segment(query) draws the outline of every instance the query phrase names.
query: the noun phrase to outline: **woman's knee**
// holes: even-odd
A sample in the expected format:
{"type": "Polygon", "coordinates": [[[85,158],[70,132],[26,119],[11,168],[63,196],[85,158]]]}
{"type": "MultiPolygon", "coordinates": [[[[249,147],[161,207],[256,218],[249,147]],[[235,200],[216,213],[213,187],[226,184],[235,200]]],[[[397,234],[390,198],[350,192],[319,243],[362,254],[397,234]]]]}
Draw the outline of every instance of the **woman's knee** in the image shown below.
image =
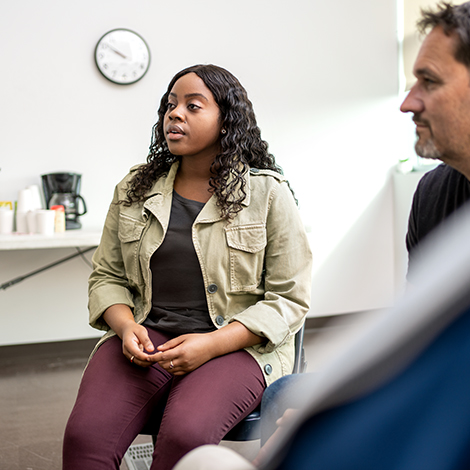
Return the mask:
{"type": "MultiPolygon", "coordinates": [[[[95,442],[100,440],[95,438],[95,433],[97,430],[91,421],[88,421],[85,416],[78,413],[72,413],[67,423],[64,434],[64,449],[79,449],[82,451],[99,445],[95,442]]],[[[97,431],[101,434],[103,432],[97,431]]]]}
{"type": "Polygon", "coordinates": [[[127,448],[126,444],[121,444],[120,440],[116,434],[115,430],[111,430],[105,426],[100,426],[100,420],[85,419],[81,414],[71,414],[64,433],[63,448],[63,470],[82,470],[86,468],[102,470],[118,469],[124,453],[127,448]]]}
{"type": "Polygon", "coordinates": [[[192,419],[192,416],[188,416],[183,420],[168,419],[163,421],[157,440],[163,438],[174,449],[178,449],[185,452],[191,449],[207,443],[212,443],[214,439],[210,437],[210,432],[207,432],[203,420],[192,419]]]}

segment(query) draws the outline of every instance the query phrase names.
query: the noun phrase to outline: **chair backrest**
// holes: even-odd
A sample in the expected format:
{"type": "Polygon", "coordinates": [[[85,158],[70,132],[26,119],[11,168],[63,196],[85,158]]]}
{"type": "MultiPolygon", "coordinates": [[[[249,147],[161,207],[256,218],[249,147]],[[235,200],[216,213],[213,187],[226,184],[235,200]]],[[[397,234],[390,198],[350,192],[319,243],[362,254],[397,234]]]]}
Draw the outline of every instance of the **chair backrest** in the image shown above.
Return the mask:
{"type": "Polygon", "coordinates": [[[296,333],[295,338],[295,356],[293,369],[292,373],[296,374],[297,373],[301,373],[305,372],[307,366],[307,362],[305,356],[304,346],[304,342],[305,322],[304,322],[300,330],[296,333]]]}

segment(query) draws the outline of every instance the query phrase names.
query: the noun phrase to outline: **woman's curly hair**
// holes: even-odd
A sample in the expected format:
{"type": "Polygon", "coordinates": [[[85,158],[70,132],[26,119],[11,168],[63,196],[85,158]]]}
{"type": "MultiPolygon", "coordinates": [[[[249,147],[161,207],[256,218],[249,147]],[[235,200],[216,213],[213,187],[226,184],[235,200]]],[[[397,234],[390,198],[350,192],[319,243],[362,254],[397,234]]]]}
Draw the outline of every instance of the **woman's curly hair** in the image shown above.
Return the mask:
{"type": "Polygon", "coordinates": [[[282,174],[282,170],[275,162],[274,156],[268,152],[268,144],[261,139],[261,133],[257,124],[252,104],[248,98],[247,93],[236,77],[223,68],[213,65],[195,65],[181,71],[174,76],[161,100],[158,112],[158,120],[152,130],[152,138],[147,163],[138,168],[129,183],[126,200],[121,202],[127,205],[145,200],[147,193],[158,178],[167,173],[174,162],[179,161],[180,157],[170,153],[165,137],[163,125],[170,92],[178,79],[189,73],[194,73],[201,78],[213,95],[220,110],[220,123],[227,133],[221,134],[220,151],[211,166],[212,176],[209,181],[211,192],[216,195],[223,219],[232,219],[241,209],[241,204],[246,196],[244,175],[250,168],[269,169],[282,174]]]}

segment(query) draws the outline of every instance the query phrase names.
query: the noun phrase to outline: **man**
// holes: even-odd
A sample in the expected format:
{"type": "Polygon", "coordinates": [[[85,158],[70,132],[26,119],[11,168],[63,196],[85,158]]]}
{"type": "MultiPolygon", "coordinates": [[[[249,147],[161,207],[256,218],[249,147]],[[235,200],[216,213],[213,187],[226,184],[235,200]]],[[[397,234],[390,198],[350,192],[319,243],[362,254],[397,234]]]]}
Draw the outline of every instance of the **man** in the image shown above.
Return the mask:
{"type": "Polygon", "coordinates": [[[413,112],[413,120],[416,124],[417,142],[415,148],[417,154],[422,157],[441,160],[444,164],[426,174],[421,180],[414,196],[406,241],[409,257],[409,266],[411,268],[419,251],[415,248],[424,237],[470,198],[470,1],[458,6],[442,3],[436,11],[425,11],[417,26],[421,33],[431,30],[422,45],[414,66],[414,75],[418,79],[401,106],[401,112],[413,112]]]}

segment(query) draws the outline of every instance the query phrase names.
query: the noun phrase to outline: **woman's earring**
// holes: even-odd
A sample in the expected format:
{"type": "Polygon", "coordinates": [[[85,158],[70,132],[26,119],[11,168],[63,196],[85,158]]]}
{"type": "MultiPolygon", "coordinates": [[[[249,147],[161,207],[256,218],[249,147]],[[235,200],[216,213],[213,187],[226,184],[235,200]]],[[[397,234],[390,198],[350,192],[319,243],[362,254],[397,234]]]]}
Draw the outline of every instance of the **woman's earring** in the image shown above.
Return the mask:
{"type": "Polygon", "coordinates": [[[226,134],[227,130],[226,132],[226,129],[222,129],[221,132],[222,134],[226,134]]]}

